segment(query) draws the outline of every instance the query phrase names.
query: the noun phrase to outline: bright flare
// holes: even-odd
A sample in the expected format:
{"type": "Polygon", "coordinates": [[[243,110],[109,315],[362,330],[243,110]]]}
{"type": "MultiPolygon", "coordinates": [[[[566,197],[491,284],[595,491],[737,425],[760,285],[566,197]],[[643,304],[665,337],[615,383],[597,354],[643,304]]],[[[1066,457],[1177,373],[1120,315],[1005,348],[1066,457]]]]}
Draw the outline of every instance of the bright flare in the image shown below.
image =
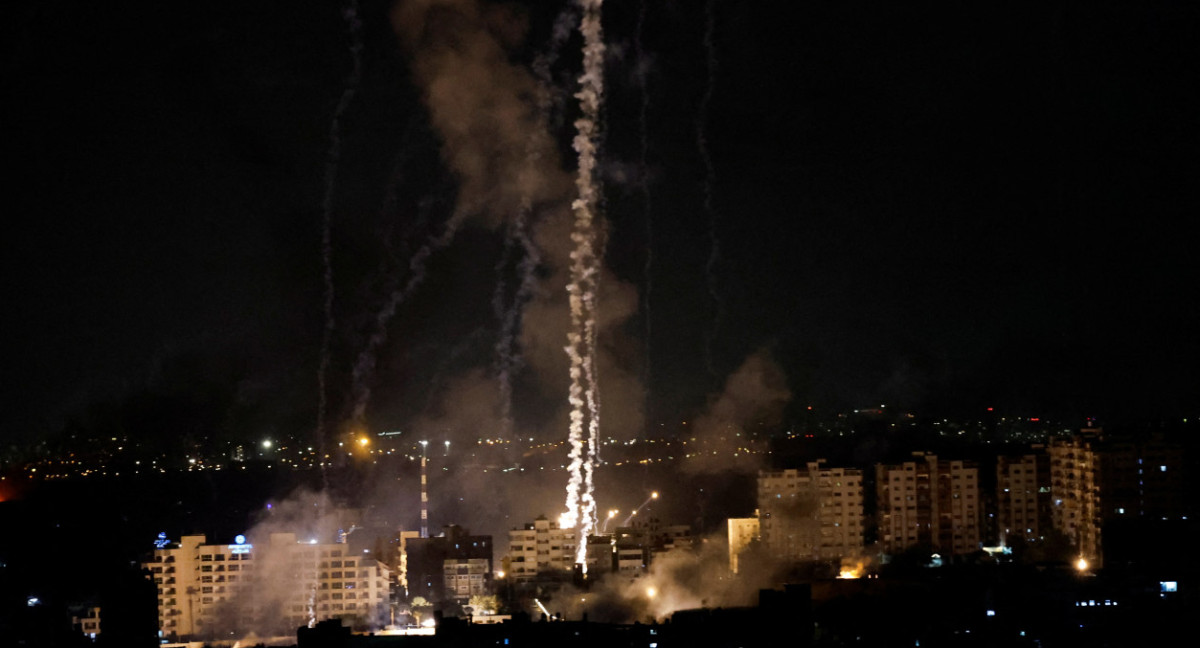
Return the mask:
{"type": "Polygon", "coordinates": [[[596,247],[597,235],[595,220],[599,205],[600,188],[596,173],[601,107],[603,96],[603,63],[605,47],[602,36],[601,16],[602,0],[582,0],[583,12],[580,29],[584,39],[583,54],[583,71],[576,97],[579,101],[582,115],[575,123],[577,132],[572,144],[578,154],[577,197],[572,206],[576,222],[571,237],[576,247],[571,254],[570,281],[567,287],[571,318],[566,351],[570,359],[570,385],[568,399],[571,406],[569,433],[570,442],[566,512],[560,520],[561,527],[575,529],[577,542],[576,563],[587,573],[586,553],[588,537],[596,526],[596,503],[594,497],[594,469],[597,463],[600,437],[600,404],[595,365],[597,320],[596,315],[597,287],[600,274],[600,262],[596,247]]]}

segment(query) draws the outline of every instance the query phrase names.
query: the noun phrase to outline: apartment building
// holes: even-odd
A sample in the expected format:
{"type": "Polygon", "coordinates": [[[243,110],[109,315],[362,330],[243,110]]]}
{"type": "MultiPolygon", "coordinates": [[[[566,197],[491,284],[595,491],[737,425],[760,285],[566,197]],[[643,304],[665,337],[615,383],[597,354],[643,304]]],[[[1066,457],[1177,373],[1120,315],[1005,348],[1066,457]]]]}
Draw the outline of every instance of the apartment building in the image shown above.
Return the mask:
{"type": "Polygon", "coordinates": [[[792,561],[838,561],[843,558],[859,555],[863,549],[863,486],[861,470],[826,467],[823,460],[807,463],[806,469],[790,469],[776,472],[760,471],[758,481],[759,533],[767,551],[782,559],[792,561]]]}
{"type": "Polygon", "coordinates": [[[878,531],[880,544],[885,553],[899,553],[910,547],[923,546],[940,553],[950,555],[970,553],[979,549],[981,538],[980,528],[981,514],[978,469],[973,462],[940,460],[933,453],[913,452],[914,459],[897,465],[876,465],[878,531]]]}

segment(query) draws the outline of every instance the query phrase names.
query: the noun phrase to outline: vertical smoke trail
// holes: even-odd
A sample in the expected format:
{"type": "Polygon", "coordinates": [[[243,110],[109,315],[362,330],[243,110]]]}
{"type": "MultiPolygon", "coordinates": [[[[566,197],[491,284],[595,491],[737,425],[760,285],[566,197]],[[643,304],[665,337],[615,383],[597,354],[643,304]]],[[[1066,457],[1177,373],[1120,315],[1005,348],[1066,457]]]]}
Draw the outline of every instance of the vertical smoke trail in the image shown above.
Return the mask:
{"type": "MultiPolygon", "coordinates": [[[[512,410],[512,375],[523,366],[515,346],[521,311],[536,289],[536,269],[541,262],[541,256],[530,235],[530,223],[533,213],[532,197],[526,190],[521,197],[520,207],[508,231],[503,255],[496,267],[499,278],[493,296],[493,310],[500,324],[500,330],[495,347],[496,358],[495,367],[500,395],[501,437],[510,438],[513,429],[512,410]],[[510,255],[518,244],[523,255],[516,269],[521,281],[510,303],[505,303],[506,286],[502,276],[510,261],[510,255]]],[[[557,95],[551,70],[570,35],[576,12],[574,6],[568,5],[557,16],[553,25],[550,41],[545,51],[534,58],[532,69],[537,83],[536,106],[542,122],[551,124],[556,109],[557,95]]],[[[542,129],[530,129],[525,144],[523,174],[536,174],[542,164],[541,153],[552,146],[542,129]]],[[[530,183],[521,183],[523,187],[530,183]]]]}
{"type": "Polygon", "coordinates": [[[571,359],[569,401],[572,408],[570,416],[570,477],[567,490],[567,512],[563,519],[577,530],[576,562],[586,575],[587,539],[595,525],[595,508],[592,479],[599,422],[595,374],[596,290],[599,277],[599,261],[596,248],[596,215],[599,199],[599,189],[596,177],[596,157],[600,109],[603,97],[603,64],[604,48],[601,23],[602,0],[581,0],[583,11],[580,27],[584,40],[582,73],[577,97],[583,114],[575,123],[577,132],[572,144],[579,157],[576,185],[579,195],[572,205],[575,216],[575,225],[571,237],[576,246],[571,255],[571,278],[567,288],[571,313],[571,325],[566,350],[571,359]],[[588,436],[586,442],[584,436],[585,418],[587,422],[588,436]]]}
{"type": "Polygon", "coordinates": [[[331,346],[335,323],[333,311],[334,291],[332,260],[331,225],[337,173],[341,155],[341,122],[346,110],[351,102],[361,79],[363,42],[361,21],[358,15],[358,0],[349,0],[343,14],[351,37],[352,68],[345,81],[344,88],[334,112],[330,127],[330,146],[326,163],[321,244],[324,294],[323,299],[324,319],[318,373],[318,406],[316,431],[323,482],[327,479],[324,469],[325,443],[325,420],[328,408],[327,377],[330,361],[331,346]]]}
{"type": "Polygon", "coordinates": [[[651,309],[654,232],[652,214],[652,207],[649,186],[648,151],[648,123],[649,95],[647,84],[646,55],[642,45],[647,9],[647,0],[642,0],[635,29],[635,56],[638,66],[638,76],[641,87],[641,99],[638,119],[640,142],[639,188],[642,194],[643,216],[645,227],[645,242],[644,285],[642,294],[644,325],[644,351],[642,380],[645,418],[644,431],[648,434],[653,417],[650,390],[652,375],[651,351],[653,318],[651,309]]]}
{"type": "Polygon", "coordinates": [[[505,252],[496,269],[501,273],[507,268],[512,250],[519,245],[522,254],[516,268],[520,281],[510,304],[505,305],[505,283],[500,279],[493,295],[493,309],[500,323],[500,329],[495,346],[496,361],[495,365],[500,395],[501,438],[511,438],[514,425],[512,418],[512,375],[521,368],[522,363],[515,348],[521,310],[532,296],[536,287],[535,271],[541,260],[540,254],[530,237],[528,220],[532,208],[527,198],[522,201],[521,210],[510,226],[505,245],[505,252]]]}
{"type": "Polygon", "coordinates": [[[697,146],[705,171],[703,201],[704,209],[709,218],[710,253],[705,266],[708,293],[713,302],[715,310],[711,327],[705,334],[705,362],[708,373],[713,377],[718,377],[712,350],[724,316],[724,301],[720,293],[716,271],[720,256],[718,235],[718,218],[713,199],[715,171],[706,136],[709,109],[716,84],[717,62],[714,45],[715,15],[716,0],[708,0],[706,4],[705,27],[703,40],[708,74],[707,84],[696,116],[697,146]]]}
{"type": "Polygon", "coordinates": [[[444,230],[440,236],[432,237],[419,249],[415,252],[409,263],[410,276],[404,285],[393,290],[375,317],[375,328],[365,347],[359,354],[352,373],[354,397],[352,415],[352,421],[355,426],[361,426],[365,419],[365,411],[372,395],[368,380],[375,367],[376,359],[379,349],[387,339],[388,334],[387,327],[399,306],[404,303],[425,279],[428,260],[433,253],[446,247],[451,243],[466,217],[466,212],[456,211],[447,222],[444,230]]]}
{"type": "Polygon", "coordinates": [[[307,606],[307,615],[308,617],[307,628],[314,628],[316,624],[316,607],[317,583],[314,581],[310,590],[307,606]]]}
{"type": "MultiPolygon", "coordinates": [[[[509,314],[510,308],[506,301],[507,283],[504,278],[516,245],[515,223],[509,225],[500,257],[495,267],[497,279],[492,298],[493,314],[499,324],[499,328],[494,345],[494,354],[493,369],[497,379],[500,409],[499,416],[500,426],[499,437],[508,439],[514,426],[512,419],[512,392],[511,377],[516,361],[514,349],[515,317],[510,325],[509,314]]],[[[520,213],[516,218],[521,219],[520,213]]]]}

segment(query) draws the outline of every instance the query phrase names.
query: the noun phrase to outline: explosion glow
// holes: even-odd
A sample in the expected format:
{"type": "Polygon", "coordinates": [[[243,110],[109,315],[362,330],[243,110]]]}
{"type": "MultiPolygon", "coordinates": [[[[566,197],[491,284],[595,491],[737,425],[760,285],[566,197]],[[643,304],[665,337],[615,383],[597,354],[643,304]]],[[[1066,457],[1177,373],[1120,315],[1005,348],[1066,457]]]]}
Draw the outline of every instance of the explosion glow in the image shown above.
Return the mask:
{"type": "Polygon", "coordinates": [[[562,528],[575,528],[577,542],[576,561],[586,575],[587,538],[597,525],[593,475],[599,442],[599,402],[595,364],[596,350],[596,301],[599,276],[599,258],[596,248],[597,235],[595,222],[599,191],[596,175],[596,157],[600,109],[603,97],[603,68],[604,46],[602,38],[601,15],[602,0],[583,0],[583,12],[580,27],[584,40],[584,68],[578,94],[582,115],[575,123],[577,131],[573,145],[579,156],[576,184],[579,194],[572,206],[576,218],[571,237],[576,249],[571,253],[570,282],[567,287],[571,314],[571,325],[565,350],[570,358],[570,386],[568,399],[571,406],[569,434],[569,481],[567,486],[566,511],[560,519],[562,528]]]}

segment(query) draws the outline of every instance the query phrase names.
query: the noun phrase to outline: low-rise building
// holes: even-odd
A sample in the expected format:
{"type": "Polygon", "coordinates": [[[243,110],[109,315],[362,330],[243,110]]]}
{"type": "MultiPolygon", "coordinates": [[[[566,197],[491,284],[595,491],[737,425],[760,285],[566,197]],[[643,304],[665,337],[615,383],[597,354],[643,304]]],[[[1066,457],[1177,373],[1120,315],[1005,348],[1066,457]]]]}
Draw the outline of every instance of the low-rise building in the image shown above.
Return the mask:
{"type": "Polygon", "coordinates": [[[557,522],[549,520],[544,516],[539,516],[534,522],[525,524],[522,529],[514,529],[509,532],[509,546],[505,561],[509,578],[517,582],[525,582],[547,577],[569,577],[573,570],[576,557],[576,539],[574,530],[560,528],[557,522]]]}

